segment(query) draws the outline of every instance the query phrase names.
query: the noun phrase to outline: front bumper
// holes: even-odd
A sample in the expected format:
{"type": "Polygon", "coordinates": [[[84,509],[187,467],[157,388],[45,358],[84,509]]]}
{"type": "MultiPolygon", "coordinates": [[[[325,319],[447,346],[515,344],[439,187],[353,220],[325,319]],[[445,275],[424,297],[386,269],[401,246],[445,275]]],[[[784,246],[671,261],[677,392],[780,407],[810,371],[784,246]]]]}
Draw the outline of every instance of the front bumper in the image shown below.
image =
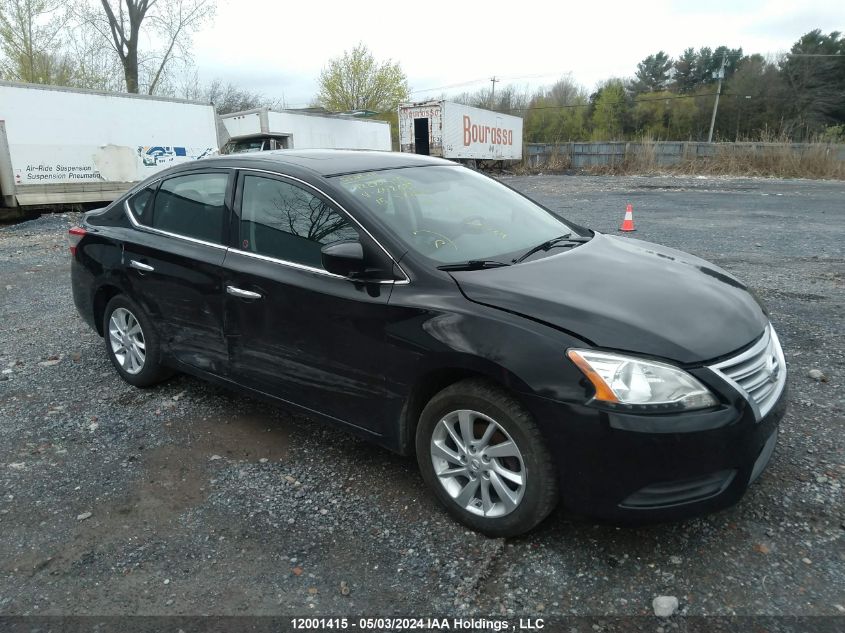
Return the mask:
{"type": "Polygon", "coordinates": [[[787,393],[785,388],[771,411],[758,422],[748,401],[730,389],[730,402],[714,411],[694,412],[670,416],[649,416],[614,413],[582,405],[565,404],[537,396],[527,396],[524,401],[539,423],[558,465],[562,502],[572,512],[622,523],[635,523],[677,520],[722,509],[738,502],[749,486],[762,472],[774,452],[778,425],[786,411],[787,393]]]}

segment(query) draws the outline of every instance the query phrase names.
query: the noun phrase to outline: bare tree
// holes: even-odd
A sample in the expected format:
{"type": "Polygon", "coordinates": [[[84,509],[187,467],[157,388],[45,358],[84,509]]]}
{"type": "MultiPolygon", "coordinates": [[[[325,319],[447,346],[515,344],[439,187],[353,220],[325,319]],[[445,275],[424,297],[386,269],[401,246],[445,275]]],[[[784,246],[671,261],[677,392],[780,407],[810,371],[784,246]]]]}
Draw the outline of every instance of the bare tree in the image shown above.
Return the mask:
{"type": "Polygon", "coordinates": [[[92,27],[89,22],[73,19],[68,25],[68,30],[64,50],[67,56],[74,61],[76,67],[72,85],[76,87],[93,89],[112,92],[122,92],[125,88],[123,68],[117,56],[106,50],[104,55],[102,38],[97,30],[92,27]]]}
{"type": "Polygon", "coordinates": [[[216,0],[100,0],[102,11],[95,10],[90,3],[83,8],[86,22],[92,25],[117,55],[123,68],[127,92],[138,93],[142,86],[142,71],[146,76],[145,89],[148,94],[154,94],[160,86],[173,60],[180,57],[186,59],[190,57],[189,49],[192,34],[216,12],[216,0]],[[151,40],[160,44],[160,48],[141,52],[140,45],[142,32],[151,40]]]}
{"type": "Polygon", "coordinates": [[[261,107],[284,109],[282,100],[269,98],[260,92],[241,88],[230,82],[225,83],[220,79],[215,79],[202,90],[200,91],[199,96],[202,100],[214,104],[217,114],[226,114],[261,107]]]}
{"type": "Polygon", "coordinates": [[[587,100],[589,95],[585,89],[572,78],[571,74],[567,74],[561,78],[543,92],[543,96],[547,97],[554,105],[568,105],[581,103],[587,100]]]}
{"type": "Polygon", "coordinates": [[[491,99],[491,90],[485,87],[472,92],[467,91],[452,97],[444,97],[451,101],[475,107],[521,116],[529,101],[529,94],[527,89],[522,89],[510,84],[497,90],[494,99],[491,99]]]}
{"type": "Polygon", "coordinates": [[[283,225],[287,219],[287,228],[281,228],[294,235],[299,236],[315,242],[328,243],[342,239],[354,237],[354,231],[349,225],[347,220],[335,212],[322,200],[298,188],[286,186],[287,191],[279,190],[278,195],[272,199],[272,203],[282,216],[276,224],[283,225]]]}

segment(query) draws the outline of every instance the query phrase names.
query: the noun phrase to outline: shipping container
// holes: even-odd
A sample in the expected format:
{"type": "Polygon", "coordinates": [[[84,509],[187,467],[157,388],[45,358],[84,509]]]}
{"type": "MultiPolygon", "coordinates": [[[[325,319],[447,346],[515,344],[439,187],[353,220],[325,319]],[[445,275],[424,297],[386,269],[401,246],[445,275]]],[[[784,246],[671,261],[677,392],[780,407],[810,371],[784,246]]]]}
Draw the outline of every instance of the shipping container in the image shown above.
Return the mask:
{"type": "Polygon", "coordinates": [[[523,123],[522,118],[442,100],[401,104],[398,110],[400,145],[400,151],[460,160],[520,160],[522,156],[522,135],[523,123]]]}
{"type": "Polygon", "coordinates": [[[390,127],[389,122],[335,114],[291,111],[275,111],[268,108],[260,108],[220,116],[229,139],[222,149],[222,153],[234,153],[281,149],[359,149],[391,151],[390,127]]]}
{"type": "Polygon", "coordinates": [[[70,88],[0,81],[0,207],[7,207],[111,201],[137,182],[166,167],[217,153],[218,145],[216,116],[212,105],[181,100],[130,94],[118,94],[70,88]]]}

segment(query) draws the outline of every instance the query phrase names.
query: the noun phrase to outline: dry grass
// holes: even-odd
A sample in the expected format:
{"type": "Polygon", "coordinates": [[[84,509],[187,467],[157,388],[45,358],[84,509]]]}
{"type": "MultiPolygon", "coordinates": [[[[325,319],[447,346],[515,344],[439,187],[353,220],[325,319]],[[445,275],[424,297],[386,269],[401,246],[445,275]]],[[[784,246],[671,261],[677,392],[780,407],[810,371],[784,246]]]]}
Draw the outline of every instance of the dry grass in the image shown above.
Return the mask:
{"type": "MultiPolygon", "coordinates": [[[[572,163],[571,158],[568,154],[560,152],[559,149],[555,149],[550,156],[537,167],[532,167],[529,163],[527,158],[518,163],[512,168],[512,172],[518,175],[526,175],[540,173],[562,173],[572,169],[572,163]]],[[[525,148],[522,155],[526,155],[525,148]]]]}
{"type": "Polygon", "coordinates": [[[703,160],[695,160],[690,162],[691,173],[727,175],[768,176],[791,178],[845,179],[845,161],[837,160],[837,148],[831,144],[813,143],[794,148],[790,144],[780,143],[768,143],[755,146],[741,146],[718,145],[716,156],[703,160]]]}
{"type": "MultiPolygon", "coordinates": [[[[680,159],[673,164],[661,164],[659,143],[648,138],[640,142],[630,143],[628,153],[622,162],[614,165],[589,167],[586,172],[600,174],[665,174],[747,176],[828,179],[845,179],[845,161],[836,157],[842,146],[827,142],[793,144],[783,140],[772,140],[750,143],[718,143],[704,148],[712,148],[707,155],[695,155],[696,147],[703,146],[693,143],[686,145],[680,159]]],[[[544,165],[527,171],[553,171],[555,168],[544,165]]],[[[571,168],[571,159],[566,156],[567,165],[566,169],[571,168]]]]}

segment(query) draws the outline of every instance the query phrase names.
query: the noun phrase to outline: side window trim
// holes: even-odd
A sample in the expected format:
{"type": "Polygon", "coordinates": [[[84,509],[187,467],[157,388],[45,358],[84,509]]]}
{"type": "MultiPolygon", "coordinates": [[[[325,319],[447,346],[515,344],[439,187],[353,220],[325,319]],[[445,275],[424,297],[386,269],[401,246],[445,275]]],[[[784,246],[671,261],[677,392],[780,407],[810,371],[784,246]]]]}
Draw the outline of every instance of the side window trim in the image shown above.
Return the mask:
{"type": "Polygon", "coordinates": [[[155,198],[163,179],[160,178],[142,187],[137,187],[128,194],[125,199],[125,207],[131,220],[141,226],[151,228],[146,224],[137,221],[132,210],[130,203],[133,199],[147,189],[152,188],[152,196],[147,204],[153,212],[154,208],[155,198]]]}
{"type": "Polygon", "coordinates": [[[132,212],[129,201],[146,187],[138,187],[125,197],[123,204],[124,210],[133,228],[144,231],[188,241],[194,243],[212,247],[218,249],[227,250],[229,246],[234,214],[232,205],[236,178],[237,180],[237,171],[230,168],[215,168],[211,169],[196,169],[160,177],[146,186],[155,185],[154,194],[149,204],[155,205],[155,201],[162,183],[170,179],[184,176],[211,173],[222,173],[227,175],[227,182],[224,197],[224,203],[227,215],[232,221],[224,222],[224,234],[220,243],[210,242],[189,236],[159,229],[139,222],[132,212]]]}
{"type": "Polygon", "coordinates": [[[363,225],[332,197],[310,183],[295,177],[271,171],[254,168],[241,168],[237,170],[230,238],[230,249],[243,255],[331,277],[360,283],[360,281],[332,273],[322,269],[291,261],[247,251],[240,248],[241,241],[240,232],[244,182],[246,175],[258,175],[283,182],[309,190],[315,195],[327,202],[334,211],[339,213],[351,223],[356,230],[365,235],[382,250],[393,263],[395,269],[399,270],[405,279],[398,280],[379,280],[371,283],[405,285],[410,283],[410,277],[387,250],[363,225]]]}

